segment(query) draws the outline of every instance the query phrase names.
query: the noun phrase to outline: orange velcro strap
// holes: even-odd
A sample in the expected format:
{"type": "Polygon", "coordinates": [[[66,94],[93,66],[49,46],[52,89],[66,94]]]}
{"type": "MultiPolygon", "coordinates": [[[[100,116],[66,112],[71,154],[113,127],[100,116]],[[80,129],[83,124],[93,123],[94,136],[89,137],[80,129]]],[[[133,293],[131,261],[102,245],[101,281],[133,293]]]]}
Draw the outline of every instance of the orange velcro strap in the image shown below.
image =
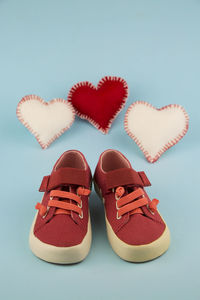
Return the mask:
{"type": "Polygon", "coordinates": [[[120,208],[119,207],[118,214],[119,217],[124,214],[133,210],[141,207],[148,204],[148,202],[147,198],[142,198],[140,199],[135,201],[120,208]]]}
{"type": "Polygon", "coordinates": [[[79,213],[81,216],[82,212],[82,211],[80,207],[76,205],[70,203],[62,202],[64,201],[53,200],[49,200],[48,205],[50,207],[54,207],[66,210],[69,210],[79,213]]]}
{"type": "Polygon", "coordinates": [[[118,200],[117,199],[117,204],[118,208],[119,208],[128,203],[131,201],[132,201],[142,196],[144,196],[144,191],[140,188],[138,188],[138,189],[129,194],[128,194],[125,196],[124,196],[118,200]]]}
{"type": "Polygon", "coordinates": [[[68,199],[76,201],[80,206],[81,204],[81,200],[79,196],[73,193],[64,191],[56,190],[52,190],[50,193],[50,197],[56,197],[61,198],[68,199]]]}

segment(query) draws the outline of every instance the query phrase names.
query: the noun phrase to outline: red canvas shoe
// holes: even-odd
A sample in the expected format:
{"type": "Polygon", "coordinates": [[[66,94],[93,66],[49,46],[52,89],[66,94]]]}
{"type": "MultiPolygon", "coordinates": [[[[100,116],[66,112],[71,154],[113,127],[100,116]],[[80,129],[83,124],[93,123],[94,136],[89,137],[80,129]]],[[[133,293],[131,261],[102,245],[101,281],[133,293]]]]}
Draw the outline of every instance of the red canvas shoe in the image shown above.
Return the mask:
{"type": "Polygon", "coordinates": [[[157,210],[158,199],[150,200],[143,187],[151,185],[144,172],[137,172],[132,168],[130,163],[124,155],[118,151],[114,150],[105,150],[101,155],[95,171],[94,180],[96,192],[102,197],[104,203],[107,232],[108,238],[113,249],[122,259],[133,262],[142,262],[151,260],[161,255],[168,249],[170,242],[170,234],[167,226],[157,210]]]}
{"type": "Polygon", "coordinates": [[[33,253],[40,258],[49,262],[62,264],[75,263],[82,261],[87,255],[89,251],[91,243],[91,229],[88,202],[88,197],[90,193],[91,179],[91,172],[86,160],[81,152],[75,150],[71,150],[63,153],[56,163],[51,174],[43,178],[39,191],[45,192],[41,203],[37,203],[36,208],[38,211],[32,225],[29,240],[30,247],[33,253]]]}

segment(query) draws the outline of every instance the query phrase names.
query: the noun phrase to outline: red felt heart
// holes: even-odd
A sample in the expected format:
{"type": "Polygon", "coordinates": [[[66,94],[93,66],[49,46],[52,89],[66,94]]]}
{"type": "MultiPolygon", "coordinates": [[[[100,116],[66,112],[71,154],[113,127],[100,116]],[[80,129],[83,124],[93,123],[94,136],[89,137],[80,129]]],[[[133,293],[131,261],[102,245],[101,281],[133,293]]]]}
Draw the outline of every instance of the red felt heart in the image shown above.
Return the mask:
{"type": "Polygon", "coordinates": [[[98,129],[104,133],[108,133],[110,127],[112,123],[118,114],[124,106],[128,95],[128,86],[125,80],[119,77],[106,76],[100,80],[96,88],[92,83],[87,81],[78,83],[73,86],[69,92],[68,97],[68,101],[71,102],[76,111],[77,115],[83,119],[86,119],[98,129]]]}

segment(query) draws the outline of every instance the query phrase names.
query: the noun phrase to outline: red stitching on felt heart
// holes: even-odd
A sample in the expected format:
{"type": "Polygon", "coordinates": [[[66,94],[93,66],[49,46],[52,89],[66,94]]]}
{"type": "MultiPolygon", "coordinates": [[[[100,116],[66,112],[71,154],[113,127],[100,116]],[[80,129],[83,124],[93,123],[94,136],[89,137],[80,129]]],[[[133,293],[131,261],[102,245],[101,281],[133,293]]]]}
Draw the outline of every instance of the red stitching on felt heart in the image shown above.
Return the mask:
{"type": "MultiPolygon", "coordinates": [[[[74,107],[76,113],[80,118],[88,120],[89,122],[99,130],[105,134],[108,133],[112,123],[117,116],[121,110],[125,105],[128,95],[128,86],[125,80],[119,77],[111,76],[106,76],[101,79],[96,87],[91,83],[87,81],[84,82],[80,82],[74,85],[70,90],[68,94],[68,101],[71,102],[74,107]],[[113,112],[106,124],[106,126],[102,127],[102,125],[98,123],[95,119],[90,116],[90,112],[87,113],[87,114],[80,111],[73,102],[73,97],[75,92],[83,87],[88,87],[96,91],[97,91],[102,87],[104,83],[109,81],[118,82],[122,83],[124,91],[124,94],[121,100],[121,102],[116,111],[113,112]]],[[[105,107],[103,107],[102,115],[104,113],[105,107]]]]}
{"type": "Polygon", "coordinates": [[[43,149],[46,149],[49,145],[66,131],[70,128],[74,121],[75,117],[75,112],[73,107],[72,104],[63,99],[59,98],[54,99],[48,102],[44,101],[43,99],[36,95],[35,95],[31,94],[33,95],[28,95],[23,97],[19,103],[18,103],[16,111],[16,114],[20,122],[33,134],[40,145],[43,149]],[[41,141],[40,136],[37,132],[35,132],[27,122],[25,122],[21,114],[20,107],[23,103],[31,100],[36,100],[40,102],[45,105],[50,105],[56,102],[61,102],[65,104],[69,107],[72,112],[72,120],[66,127],[62,129],[48,141],[49,142],[45,144],[41,141]]]}
{"type": "Polygon", "coordinates": [[[189,127],[189,117],[187,113],[183,107],[177,104],[170,104],[159,109],[153,106],[149,103],[144,101],[136,101],[130,105],[125,114],[124,122],[124,126],[125,130],[130,137],[134,140],[141,150],[149,162],[152,163],[156,162],[163,153],[176,144],[182,139],[187,132],[189,127]],[[170,107],[171,108],[177,107],[181,109],[183,111],[185,118],[186,121],[185,126],[181,133],[175,138],[171,140],[168,141],[161,149],[154,158],[152,158],[148,151],[145,150],[140,140],[129,130],[128,125],[128,115],[129,113],[136,104],[143,104],[152,108],[158,111],[161,111],[165,109],[170,107]]]}

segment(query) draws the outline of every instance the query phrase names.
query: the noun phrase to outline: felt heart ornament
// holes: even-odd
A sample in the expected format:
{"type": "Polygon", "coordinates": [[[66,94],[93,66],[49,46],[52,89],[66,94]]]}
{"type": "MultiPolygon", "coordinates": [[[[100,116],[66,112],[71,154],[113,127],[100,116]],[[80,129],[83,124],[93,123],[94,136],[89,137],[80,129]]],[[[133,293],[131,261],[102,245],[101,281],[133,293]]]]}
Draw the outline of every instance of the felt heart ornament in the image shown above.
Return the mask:
{"type": "Polygon", "coordinates": [[[50,144],[67,130],[69,129],[73,122],[75,117],[75,113],[72,105],[63,99],[54,99],[48,102],[46,102],[38,96],[34,95],[29,95],[22,98],[18,104],[16,113],[18,118],[23,125],[33,134],[43,149],[47,148],[50,144]]]}
{"type": "Polygon", "coordinates": [[[125,129],[127,133],[137,144],[144,154],[147,160],[151,163],[155,163],[163,153],[182,139],[187,132],[189,123],[189,119],[188,115],[183,107],[179,105],[175,104],[168,105],[158,109],[154,107],[150,104],[146,102],[142,101],[137,101],[130,105],[125,115],[124,124],[125,129]]]}
{"type": "Polygon", "coordinates": [[[125,80],[119,77],[106,76],[101,79],[96,87],[91,83],[87,81],[78,83],[73,86],[70,90],[68,96],[68,101],[72,104],[75,109],[77,115],[82,119],[86,119],[99,130],[105,134],[109,131],[111,125],[114,120],[124,106],[128,95],[128,86],[125,80]]]}

